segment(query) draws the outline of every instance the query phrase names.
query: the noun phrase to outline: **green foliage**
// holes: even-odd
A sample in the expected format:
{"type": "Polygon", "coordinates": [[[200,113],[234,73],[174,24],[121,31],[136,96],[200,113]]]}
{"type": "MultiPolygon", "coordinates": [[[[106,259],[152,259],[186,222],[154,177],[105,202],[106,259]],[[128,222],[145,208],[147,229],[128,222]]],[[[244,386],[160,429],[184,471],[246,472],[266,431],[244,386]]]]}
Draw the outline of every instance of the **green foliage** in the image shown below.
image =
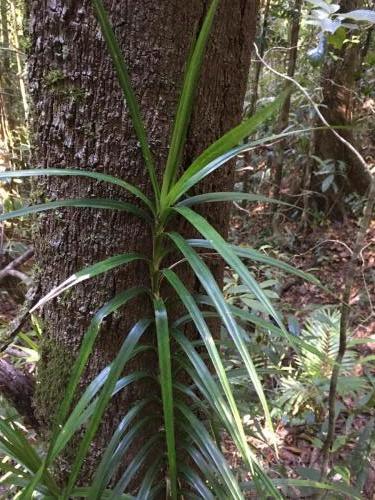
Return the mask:
{"type": "MultiPolygon", "coordinates": [[[[284,410],[287,415],[303,417],[308,419],[311,423],[321,420],[324,414],[332,371],[337,356],[339,345],[340,315],[338,311],[332,312],[328,309],[322,309],[314,312],[300,333],[300,338],[317,349],[313,352],[302,347],[295,360],[296,370],[290,375],[281,379],[280,389],[282,393],[278,403],[284,410]]],[[[353,375],[354,369],[361,359],[357,351],[347,349],[341,366],[338,384],[338,396],[343,397],[362,393],[369,388],[364,378],[353,375]]],[[[352,338],[348,334],[348,341],[352,338]]]]}
{"type": "MultiPolygon", "coordinates": [[[[0,450],[18,465],[0,464],[4,474],[2,482],[20,488],[22,499],[32,497],[68,499],[73,498],[135,498],[127,493],[134,478],[146,467],[136,498],[155,498],[161,495],[174,499],[190,497],[243,499],[248,489],[256,489],[259,498],[282,498],[282,481],[269,479],[247,441],[241,414],[223,358],[223,350],[227,345],[235,353],[242,375],[262,410],[268,432],[272,436],[272,423],[257,360],[252,358],[249,340],[241,325],[249,323],[279,341],[284,338],[295,348],[302,365],[310,365],[310,373],[317,369],[316,350],[307,345],[307,338],[294,339],[284,326],[282,316],[273,303],[274,292],[269,289],[273,283],[258,283],[241,258],[273,266],[317,283],[315,278],[253,250],[230,246],[207,220],[189,207],[199,202],[238,200],[238,193],[213,193],[189,198],[189,189],[250,146],[237,146],[277,111],[287,95],[282,95],[212,144],[179,177],[179,169],[200,69],[212,23],[219,1],[213,0],[190,58],[172,133],[170,150],[162,181],[158,183],[146,132],[125,63],[101,1],[91,0],[116,70],[140,145],[154,198],[149,198],[135,186],[106,174],[70,169],[50,169],[0,173],[0,179],[52,175],[84,176],[119,186],[136,197],[141,206],[116,200],[63,200],[27,207],[2,215],[0,221],[62,207],[85,207],[127,211],[148,222],[153,237],[153,255],[126,254],[114,256],[78,271],[44,297],[36,307],[56,297],[75,284],[141,258],[149,262],[149,288],[132,288],[120,292],[96,312],[84,336],[77,356],[72,366],[63,359],[70,376],[67,385],[60,395],[62,400],[56,415],[56,423],[45,451],[29,443],[20,428],[12,422],[0,420],[0,450]],[[123,375],[128,363],[143,351],[156,349],[159,371],[157,378],[150,381],[156,388],[152,398],[146,397],[134,403],[120,421],[104,451],[90,484],[80,487],[82,468],[111,398],[120,391],[143,379],[151,378],[149,374],[137,371],[123,375]],[[140,318],[127,334],[115,359],[80,393],[80,383],[104,320],[139,297],[148,301],[153,310],[151,317],[140,318]],[[236,288],[226,290],[227,300],[206,263],[204,255],[196,251],[195,247],[208,248],[226,263],[236,277],[236,288]],[[241,456],[249,479],[243,485],[225,458],[218,441],[223,431],[231,438],[241,456]],[[186,287],[167,259],[173,251],[187,263],[207,295],[195,297],[186,287]],[[75,439],[78,443],[67,478],[60,482],[55,475],[55,466],[75,439]],[[202,239],[190,240],[168,229],[176,217],[185,219],[194,235],[197,231],[202,239]],[[172,322],[169,317],[170,298],[179,299],[187,315],[172,322]],[[206,319],[211,315],[218,319],[225,333],[222,345],[214,336],[206,319]],[[187,322],[194,324],[198,340],[192,342],[180,326],[187,322]],[[156,336],[156,346],[140,343],[148,330],[156,336]],[[140,441],[131,461],[124,467],[124,455],[140,441]],[[152,419],[160,419],[160,424],[152,437],[148,432],[152,419]],[[162,281],[168,281],[173,291],[173,296],[165,296],[162,281]],[[249,310],[238,308],[232,296],[249,305],[249,310]],[[261,318],[253,311],[261,311],[261,318]]],[[[335,351],[336,345],[328,334],[323,337],[327,360],[335,351]]],[[[337,489],[335,485],[309,482],[314,488],[337,489]]],[[[52,85],[58,84],[61,75],[53,74],[48,81],[52,85]]]]}

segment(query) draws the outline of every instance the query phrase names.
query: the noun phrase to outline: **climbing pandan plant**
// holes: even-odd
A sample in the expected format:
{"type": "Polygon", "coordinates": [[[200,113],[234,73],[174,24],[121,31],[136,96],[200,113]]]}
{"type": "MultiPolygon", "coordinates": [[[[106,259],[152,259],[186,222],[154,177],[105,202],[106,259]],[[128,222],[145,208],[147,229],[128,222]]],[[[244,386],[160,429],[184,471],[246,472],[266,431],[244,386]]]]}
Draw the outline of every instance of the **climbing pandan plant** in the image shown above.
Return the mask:
{"type": "Polygon", "coordinates": [[[76,169],[37,169],[0,173],[0,179],[43,176],[82,176],[119,187],[139,199],[137,204],[111,199],[68,199],[30,206],[0,216],[0,221],[63,207],[85,207],[128,212],[146,221],[152,229],[153,251],[152,256],[135,253],[115,255],[80,270],[51,291],[36,304],[36,309],[78,283],[138,260],[148,262],[149,286],[131,288],[120,292],[96,312],[85,334],[58,412],[55,425],[45,453],[31,445],[19,428],[0,419],[0,449],[18,464],[2,463],[0,467],[6,474],[4,482],[21,488],[21,498],[82,498],[99,499],[156,498],[164,495],[169,498],[244,498],[244,488],[255,488],[260,498],[283,498],[278,485],[266,475],[247,441],[241,418],[223,362],[220,344],[209,327],[208,317],[217,317],[237,351],[263,410],[265,425],[271,430],[272,424],[266,398],[239,322],[259,323],[272,334],[286,336],[298,351],[300,341],[285,330],[281,316],[242,261],[246,259],[277,267],[316,283],[314,277],[254,250],[231,246],[193,207],[197,204],[241,200],[255,201],[261,197],[237,192],[217,192],[189,196],[190,189],[242,152],[262,142],[287,135],[283,134],[244,144],[240,144],[278,109],[285,96],[281,96],[214,142],[187,167],[183,173],[179,173],[195,92],[206,45],[219,0],[212,1],[188,63],[163,176],[158,182],[147,136],[125,63],[101,0],[91,0],[121,85],[142,152],[146,171],[153,189],[153,196],[149,198],[136,186],[108,174],[76,169]],[[111,398],[125,388],[151,375],[126,369],[128,362],[147,348],[156,349],[159,363],[158,388],[154,398],[145,397],[134,404],[122,418],[99,462],[89,485],[82,486],[82,468],[111,398]],[[82,392],[77,389],[104,320],[139,295],[149,302],[154,313],[149,317],[139,318],[127,335],[116,357],[82,392]],[[201,252],[201,248],[208,249],[224,260],[261,305],[268,317],[267,321],[228,304],[201,252]],[[218,423],[234,443],[251,477],[245,484],[241,484],[223,455],[218,441],[208,424],[211,419],[218,423]],[[154,412],[159,407],[163,423],[157,433],[143,440],[130,463],[122,470],[125,453],[151,423],[146,409],[151,404],[154,412]],[[171,260],[176,254],[178,261],[187,262],[205,293],[195,297],[184,284],[171,260]],[[56,464],[74,438],[78,444],[65,481],[55,475],[56,464]],[[184,218],[201,239],[187,239],[171,229],[174,218],[184,218]],[[171,292],[185,310],[183,317],[171,320],[169,305],[171,292]],[[156,345],[148,346],[141,340],[148,329],[155,333],[156,345]],[[196,336],[194,341],[186,335],[184,325],[192,324],[196,336]],[[142,475],[137,492],[129,487],[141,470],[142,475]],[[163,283],[169,283],[168,296],[164,295],[163,283]]]}

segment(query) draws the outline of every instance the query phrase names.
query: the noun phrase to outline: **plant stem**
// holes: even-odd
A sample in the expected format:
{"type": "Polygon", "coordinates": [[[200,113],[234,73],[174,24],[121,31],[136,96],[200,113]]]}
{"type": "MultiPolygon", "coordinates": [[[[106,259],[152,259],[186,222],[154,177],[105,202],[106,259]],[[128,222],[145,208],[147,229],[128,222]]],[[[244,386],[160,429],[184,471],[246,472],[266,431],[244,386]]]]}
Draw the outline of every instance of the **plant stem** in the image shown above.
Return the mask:
{"type": "Polygon", "coordinates": [[[347,338],[347,328],[350,312],[350,298],[359,258],[364,245],[364,241],[368,227],[369,227],[375,203],[375,176],[373,176],[364,213],[357,235],[355,244],[347,270],[346,275],[346,281],[342,299],[339,338],[339,348],[335,363],[332,372],[330,383],[328,407],[329,414],[327,435],[322,450],[323,459],[321,469],[321,480],[325,479],[327,475],[330,452],[333,442],[335,434],[335,426],[336,414],[335,407],[337,391],[337,386],[339,373],[346,350],[347,338]]]}

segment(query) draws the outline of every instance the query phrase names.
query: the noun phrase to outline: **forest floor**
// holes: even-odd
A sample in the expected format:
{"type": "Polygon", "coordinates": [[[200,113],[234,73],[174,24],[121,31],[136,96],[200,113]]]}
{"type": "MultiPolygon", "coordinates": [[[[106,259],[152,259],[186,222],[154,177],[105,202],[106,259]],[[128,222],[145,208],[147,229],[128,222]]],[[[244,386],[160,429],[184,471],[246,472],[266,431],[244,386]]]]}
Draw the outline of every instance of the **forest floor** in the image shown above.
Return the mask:
{"type": "MultiPolygon", "coordinates": [[[[349,218],[343,223],[327,222],[318,224],[304,233],[299,232],[298,223],[285,219],[281,225],[283,234],[282,242],[272,236],[272,214],[269,206],[256,204],[245,208],[239,205],[233,209],[231,222],[230,239],[236,244],[262,249],[269,255],[280,259],[304,271],[313,273],[331,293],[313,284],[305,282],[299,277],[283,275],[279,289],[279,307],[285,315],[293,315],[301,325],[306,318],[314,309],[324,306],[333,306],[340,307],[340,299],[345,285],[347,268],[358,229],[358,219],[349,218]]],[[[367,232],[366,240],[357,269],[350,300],[350,330],[354,339],[361,339],[356,348],[362,356],[370,356],[375,354],[375,341],[363,341],[375,335],[375,219],[367,232]]],[[[281,421],[275,428],[279,444],[279,457],[269,448],[263,452],[264,464],[271,470],[281,466],[290,477],[297,477],[302,468],[319,470],[320,453],[314,442],[318,426],[299,425],[293,426],[284,425],[281,421]]],[[[335,462],[340,462],[353,451],[355,444],[349,437],[353,431],[358,434],[372,418],[371,414],[358,412],[352,407],[354,402],[347,398],[344,403],[350,412],[338,418],[336,425],[336,435],[348,436],[347,443],[336,453],[335,462]],[[351,413],[355,415],[348,425],[347,415],[351,413]]],[[[375,500],[375,464],[372,460],[364,487],[365,498],[375,500]]],[[[231,460],[238,466],[239,458],[232,454],[231,460]]],[[[356,375],[362,375],[362,366],[358,364],[356,375]]],[[[291,492],[291,498],[300,498],[297,491],[295,496],[291,492]]],[[[231,447],[229,441],[227,445],[229,456],[231,447]]],[[[262,281],[262,270],[258,278],[262,281]]]]}

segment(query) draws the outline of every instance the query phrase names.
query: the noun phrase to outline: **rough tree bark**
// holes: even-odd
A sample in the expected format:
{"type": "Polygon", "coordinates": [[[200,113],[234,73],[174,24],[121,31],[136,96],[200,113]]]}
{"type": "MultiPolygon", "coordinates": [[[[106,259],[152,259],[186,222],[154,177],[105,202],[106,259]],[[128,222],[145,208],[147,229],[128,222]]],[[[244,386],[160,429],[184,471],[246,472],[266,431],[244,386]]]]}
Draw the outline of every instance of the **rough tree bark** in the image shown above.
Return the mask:
{"type": "MultiPolygon", "coordinates": [[[[321,81],[323,96],[321,110],[329,124],[340,126],[349,126],[353,124],[353,104],[356,85],[356,80],[361,64],[361,44],[355,43],[344,44],[342,49],[336,53],[336,59],[327,57],[322,69],[322,76],[321,81]]],[[[328,130],[321,130],[315,132],[315,142],[316,146],[315,155],[324,160],[332,159],[336,162],[343,161],[346,165],[346,179],[341,183],[347,192],[356,192],[363,195],[367,192],[371,181],[370,173],[362,165],[353,153],[328,130]]],[[[363,7],[363,0],[341,0],[341,11],[346,12],[363,7]]],[[[356,144],[355,136],[352,129],[342,129],[339,134],[352,144],[356,144]]]]}
{"type": "MultiPolygon", "coordinates": [[[[298,43],[300,27],[301,13],[303,0],[295,0],[292,12],[289,33],[289,38],[287,76],[293,78],[295,73],[298,53],[298,43]]],[[[274,191],[272,196],[276,199],[280,198],[283,173],[284,153],[285,145],[285,141],[280,141],[276,146],[274,155],[273,170],[274,168],[273,179],[274,191]]],[[[283,102],[278,119],[275,132],[280,133],[288,126],[291,101],[290,94],[283,102]]],[[[273,207],[273,220],[272,220],[274,235],[279,237],[281,234],[279,227],[279,215],[278,211],[280,208],[276,203],[273,207]]],[[[285,91],[292,86],[291,81],[285,81],[285,91]]]]}
{"type": "MultiPolygon", "coordinates": [[[[251,73],[253,73],[253,77],[251,83],[251,96],[249,105],[245,110],[245,116],[251,116],[255,113],[259,95],[259,86],[262,70],[262,62],[257,58],[253,63],[254,68],[251,69],[251,73]]],[[[261,26],[258,27],[259,33],[257,40],[258,49],[261,57],[265,56],[264,55],[267,43],[268,28],[271,4],[271,0],[266,0],[260,4],[259,11],[263,10],[263,20],[261,26]]],[[[245,170],[243,177],[243,191],[246,193],[250,192],[251,184],[251,176],[250,171],[245,170]]],[[[250,163],[251,152],[246,152],[244,155],[245,162],[250,163]]],[[[245,200],[241,203],[246,207],[247,203],[245,200]]]]}
{"type": "MultiPolygon", "coordinates": [[[[48,167],[75,167],[100,171],[116,175],[137,185],[147,193],[151,191],[132,126],[103,40],[88,0],[30,0],[30,23],[32,46],[29,64],[31,91],[34,104],[34,165],[48,167]]],[[[115,31],[125,55],[149,135],[159,174],[166,158],[171,127],[181,86],[185,62],[192,42],[198,31],[209,2],[204,0],[149,1],[106,0],[105,5],[115,26],[115,31]]],[[[205,60],[189,136],[185,160],[186,164],[206,146],[240,120],[256,21],[257,0],[222,0],[205,60]]],[[[40,218],[36,241],[36,252],[43,293],[80,268],[111,255],[131,250],[150,253],[150,235],[147,228],[138,220],[129,215],[96,211],[67,209],[56,214],[45,215],[40,218]]],[[[40,421],[48,427],[61,397],[72,362],[83,334],[95,310],[118,291],[137,285],[148,285],[146,269],[140,264],[133,264],[76,288],[68,296],[55,300],[43,310],[45,342],[38,370],[38,384],[36,404],[40,421]]],[[[107,321],[90,361],[85,378],[86,383],[115,356],[126,332],[146,313],[144,301],[138,300],[116,317],[107,321]]],[[[36,196],[50,198],[90,196],[119,197],[115,189],[77,179],[57,178],[36,184],[36,196]]],[[[91,460],[86,464],[88,475],[124,409],[149,387],[136,386],[120,395],[109,409],[93,448],[91,460]]],[[[228,169],[209,179],[201,186],[202,190],[224,190],[232,184],[232,171],[228,169]]],[[[212,205],[208,214],[211,221],[225,234],[228,222],[228,212],[212,205]]],[[[156,361],[149,357],[137,358],[137,368],[155,370],[156,361]]]]}

